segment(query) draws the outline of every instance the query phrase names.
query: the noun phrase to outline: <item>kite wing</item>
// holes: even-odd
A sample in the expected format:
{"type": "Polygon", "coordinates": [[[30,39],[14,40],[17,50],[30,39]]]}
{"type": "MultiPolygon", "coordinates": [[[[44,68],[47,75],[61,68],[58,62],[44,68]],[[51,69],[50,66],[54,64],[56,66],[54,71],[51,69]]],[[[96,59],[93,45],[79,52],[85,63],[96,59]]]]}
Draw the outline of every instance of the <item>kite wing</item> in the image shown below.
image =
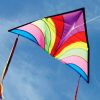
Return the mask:
{"type": "Polygon", "coordinates": [[[31,22],[21,26],[15,28],[10,30],[9,31],[16,34],[23,36],[39,45],[42,48],[52,56],[60,61],[65,64],[66,64],[72,68],[77,72],[88,82],[89,82],[89,56],[88,58],[89,53],[87,35],[86,29],[85,14],[84,8],[82,8],[73,11],[61,14],[48,17],[43,18],[39,20],[31,22]]]}

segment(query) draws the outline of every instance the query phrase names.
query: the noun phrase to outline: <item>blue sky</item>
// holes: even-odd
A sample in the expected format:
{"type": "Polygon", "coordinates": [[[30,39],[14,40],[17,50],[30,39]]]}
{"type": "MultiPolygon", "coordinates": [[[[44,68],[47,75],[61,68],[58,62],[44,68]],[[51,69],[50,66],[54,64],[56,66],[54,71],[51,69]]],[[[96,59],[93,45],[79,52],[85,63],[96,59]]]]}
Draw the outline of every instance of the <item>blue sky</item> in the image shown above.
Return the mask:
{"type": "MultiPolygon", "coordinates": [[[[4,92],[5,100],[73,100],[75,89],[79,75],[77,73],[67,66],[54,59],[43,51],[42,49],[32,42],[20,36],[19,40],[15,53],[4,81],[4,92]]],[[[100,1],[98,0],[90,0],[92,1],[86,0],[77,0],[73,2],[73,0],[24,0],[24,2],[20,0],[2,0],[0,3],[0,76],[4,67],[11,49],[16,37],[14,34],[7,32],[7,30],[34,20],[47,16],[65,12],[79,8],[84,7],[85,7],[86,11],[86,18],[88,22],[91,19],[100,15],[100,1]]],[[[90,84],[87,84],[82,78],[81,81],[80,87],[79,91],[78,100],[98,100],[100,97],[100,54],[100,45],[99,47],[100,39],[100,27],[99,29],[100,23],[100,19],[98,19],[93,22],[89,23],[87,23],[87,27],[89,40],[90,48],[90,84]]]]}

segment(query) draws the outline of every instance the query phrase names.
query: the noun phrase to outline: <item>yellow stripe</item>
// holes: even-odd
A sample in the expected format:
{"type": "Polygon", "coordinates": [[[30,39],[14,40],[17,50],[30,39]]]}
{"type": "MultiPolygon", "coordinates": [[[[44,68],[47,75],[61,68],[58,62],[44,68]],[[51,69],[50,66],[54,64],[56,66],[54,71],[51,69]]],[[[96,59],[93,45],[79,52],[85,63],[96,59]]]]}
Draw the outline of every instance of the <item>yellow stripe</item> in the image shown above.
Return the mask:
{"type": "Polygon", "coordinates": [[[49,48],[49,53],[51,53],[51,51],[54,45],[56,37],[56,31],[55,26],[51,18],[44,18],[43,20],[46,22],[50,29],[51,35],[51,42],[49,48]]]}
{"type": "Polygon", "coordinates": [[[72,49],[78,48],[85,49],[83,50],[88,51],[87,43],[81,42],[77,42],[75,43],[74,43],[64,48],[55,58],[58,58],[66,52],[72,49]]]}

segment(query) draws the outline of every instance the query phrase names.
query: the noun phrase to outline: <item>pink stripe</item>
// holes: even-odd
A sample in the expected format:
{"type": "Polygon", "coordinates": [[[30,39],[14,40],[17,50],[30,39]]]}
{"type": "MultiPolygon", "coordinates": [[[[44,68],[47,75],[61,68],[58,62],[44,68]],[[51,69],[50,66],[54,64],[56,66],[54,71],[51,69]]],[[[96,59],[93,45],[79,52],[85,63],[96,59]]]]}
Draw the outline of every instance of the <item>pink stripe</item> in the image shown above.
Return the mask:
{"type": "Polygon", "coordinates": [[[86,74],[87,76],[88,74],[88,66],[86,61],[80,57],[76,56],[72,56],[65,58],[60,61],[67,64],[70,63],[77,65],[77,67],[78,65],[80,69],[81,68],[86,74]]]}
{"type": "Polygon", "coordinates": [[[24,31],[26,31],[33,35],[34,36],[41,47],[44,48],[44,37],[42,32],[39,28],[32,24],[28,24],[28,25],[23,26],[17,29],[20,29],[24,31]]]}

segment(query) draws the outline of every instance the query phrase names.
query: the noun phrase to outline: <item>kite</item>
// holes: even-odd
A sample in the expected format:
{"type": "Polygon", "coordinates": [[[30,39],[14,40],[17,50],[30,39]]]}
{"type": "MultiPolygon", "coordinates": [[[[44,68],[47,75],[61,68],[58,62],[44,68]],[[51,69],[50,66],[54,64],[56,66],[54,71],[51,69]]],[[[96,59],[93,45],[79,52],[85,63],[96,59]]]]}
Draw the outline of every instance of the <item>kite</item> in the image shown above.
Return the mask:
{"type": "Polygon", "coordinates": [[[84,15],[84,10],[82,9],[81,9],[67,13],[62,14],[48,17],[35,21],[29,23],[18,27],[10,30],[9,31],[27,38],[39,45],[42,48],[48,53],[52,56],[60,61],[65,64],[66,64],[72,68],[80,74],[87,82],[89,81],[88,64],[88,41],[87,39],[84,15]]]}
{"type": "MultiPolygon", "coordinates": [[[[74,70],[80,75],[76,89],[74,100],[76,100],[80,81],[81,76],[88,84],[89,82],[89,45],[88,41],[86,24],[85,15],[85,9],[83,8],[81,8],[79,9],[64,13],[51,16],[45,17],[41,19],[34,21],[28,23],[17,27],[10,30],[8,31],[18,35],[15,45],[16,45],[18,41],[18,37],[21,36],[22,36],[30,40],[35,43],[39,46],[46,52],[56,59],[63,63],[67,65],[74,70]]],[[[9,64],[6,68],[6,72],[8,68],[9,64]]],[[[17,46],[13,46],[15,47],[17,46]]]]}

